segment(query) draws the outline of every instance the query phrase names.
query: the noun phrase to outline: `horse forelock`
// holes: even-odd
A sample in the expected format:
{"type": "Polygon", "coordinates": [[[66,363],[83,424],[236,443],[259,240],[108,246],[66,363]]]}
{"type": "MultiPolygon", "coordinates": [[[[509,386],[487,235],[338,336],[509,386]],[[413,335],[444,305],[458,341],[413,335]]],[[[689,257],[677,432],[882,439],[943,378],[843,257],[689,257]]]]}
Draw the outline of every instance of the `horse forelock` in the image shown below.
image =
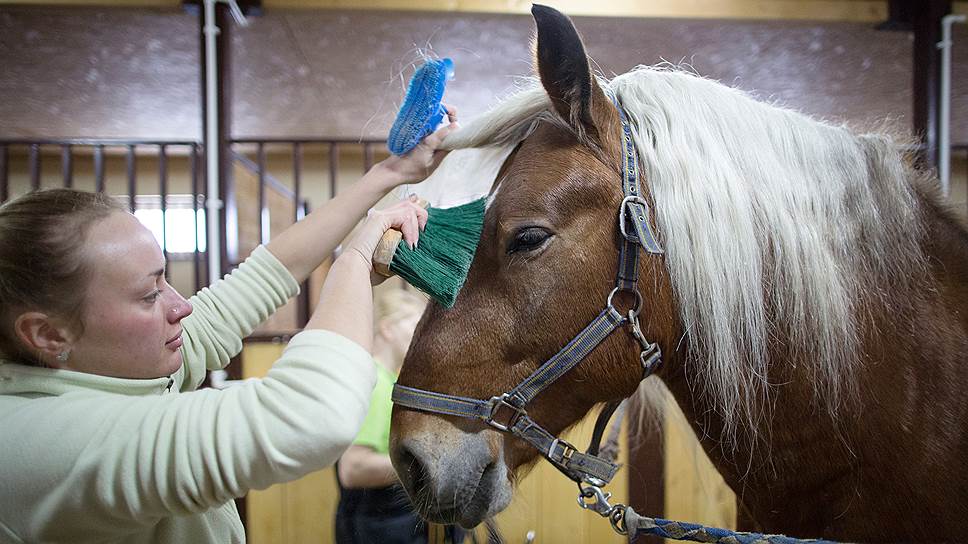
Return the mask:
{"type": "MultiPolygon", "coordinates": [[[[924,267],[918,204],[897,146],[886,135],[856,135],[845,128],[822,123],[795,112],[754,100],[741,91],[677,70],[641,67],[600,84],[610,87],[630,119],[643,170],[644,190],[652,194],[655,218],[683,329],[692,383],[724,422],[727,440],[741,427],[755,435],[763,424],[770,391],[782,366],[803,365],[814,384],[815,397],[833,416],[854,394],[853,377],[865,325],[863,315],[874,305],[891,308],[897,285],[913,282],[904,276],[924,267]]],[[[456,149],[515,145],[531,134],[542,120],[557,123],[544,90],[537,86],[517,93],[446,139],[445,148],[456,149]]]]}

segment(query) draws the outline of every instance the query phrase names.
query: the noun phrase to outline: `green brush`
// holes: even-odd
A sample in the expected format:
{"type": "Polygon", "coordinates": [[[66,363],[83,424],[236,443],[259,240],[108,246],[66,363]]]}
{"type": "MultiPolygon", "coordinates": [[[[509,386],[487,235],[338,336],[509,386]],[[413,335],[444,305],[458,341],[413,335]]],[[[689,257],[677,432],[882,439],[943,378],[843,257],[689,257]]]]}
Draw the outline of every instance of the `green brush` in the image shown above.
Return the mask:
{"type": "MultiPolygon", "coordinates": [[[[486,198],[481,198],[466,204],[450,208],[428,208],[429,217],[424,230],[420,235],[416,248],[412,249],[402,240],[402,233],[392,229],[385,233],[374,255],[374,267],[377,272],[387,277],[396,274],[446,307],[452,307],[459,291],[465,281],[479,241],[482,229],[486,198]]],[[[421,202],[426,207],[426,201],[421,202]]]]}

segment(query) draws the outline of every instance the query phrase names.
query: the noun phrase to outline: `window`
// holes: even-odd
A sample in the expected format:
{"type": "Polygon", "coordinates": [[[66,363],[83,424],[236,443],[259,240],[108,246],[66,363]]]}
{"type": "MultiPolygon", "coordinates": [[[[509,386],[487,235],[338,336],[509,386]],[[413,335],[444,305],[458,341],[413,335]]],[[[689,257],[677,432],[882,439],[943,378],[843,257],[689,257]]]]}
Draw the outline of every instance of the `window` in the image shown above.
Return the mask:
{"type": "Polygon", "coordinates": [[[167,195],[166,208],[163,215],[160,204],[161,200],[160,195],[137,195],[135,199],[135,216],[153,233],[159,244],[171,254],[202,252],[206,251],[206,213],[200,202],[197,212],[192,205],[192,195],[185,194],[167,195]]]}

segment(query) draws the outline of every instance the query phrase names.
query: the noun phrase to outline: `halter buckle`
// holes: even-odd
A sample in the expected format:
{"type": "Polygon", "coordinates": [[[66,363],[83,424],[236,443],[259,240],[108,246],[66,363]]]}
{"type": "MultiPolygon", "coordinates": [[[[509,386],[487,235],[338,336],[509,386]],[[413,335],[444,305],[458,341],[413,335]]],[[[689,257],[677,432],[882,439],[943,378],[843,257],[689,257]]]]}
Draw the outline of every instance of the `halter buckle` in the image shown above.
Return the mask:
{"type": "Polygon", "coordinates": [[[634,203],[648,208],[648,202],[642,197],[638,195],[631,195],[625,197],[622,201],[619,208],[619,230],[625,240],[631,243],[638,243],[639,241],[634,229],[631,233],[626,230],[626,220],[627,214],[633,213],[629,206],[634,203]]]}
{"type": "Polygon", "coordinates": [[[508,432],[515,423],[517,419],[526,413],[523,409],[516,406],[508,402],[509,394],[493,397],[489,400],[490,408],[490,412],[487,418],[483,419],[485,423],[498,430],[504,432],[508,432]],[[510,411],[506,419],[500,417],[500,412],[503,407],[510,411]]]}

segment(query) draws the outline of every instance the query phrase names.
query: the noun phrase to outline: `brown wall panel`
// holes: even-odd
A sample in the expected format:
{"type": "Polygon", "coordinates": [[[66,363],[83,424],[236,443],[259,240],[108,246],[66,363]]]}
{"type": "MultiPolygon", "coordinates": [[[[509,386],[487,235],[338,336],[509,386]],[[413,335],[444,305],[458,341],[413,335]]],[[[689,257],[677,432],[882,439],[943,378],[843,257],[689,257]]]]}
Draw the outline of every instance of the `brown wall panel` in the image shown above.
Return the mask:
{"type": "MultiPolygon", "coordinates": [[[[479,114],[530,72],[532,21],[524,15],[326,10],[269,10],[246,28],[233,31],[235,136],[270,136],[383,137],[404,91],[406,68],[428,49],[455,58],[457,74],[446,95],[467,116],[479,114]]],[[[174,9],[0,6],[0,136],[125,136],[199,138],[200,131],[197,17],[174,9]]],[[[697,72],[817,116],[866,126],[886,117],[903,129],[911,124],[911,34],[874,31],[869,23],[575,17],[591,54],[604,73],[621,72],[641,63],[688,62],[697,72]]],[[[953,136],[956,143],[968,140],[968,28],[955,26],[953,136]]]]}

